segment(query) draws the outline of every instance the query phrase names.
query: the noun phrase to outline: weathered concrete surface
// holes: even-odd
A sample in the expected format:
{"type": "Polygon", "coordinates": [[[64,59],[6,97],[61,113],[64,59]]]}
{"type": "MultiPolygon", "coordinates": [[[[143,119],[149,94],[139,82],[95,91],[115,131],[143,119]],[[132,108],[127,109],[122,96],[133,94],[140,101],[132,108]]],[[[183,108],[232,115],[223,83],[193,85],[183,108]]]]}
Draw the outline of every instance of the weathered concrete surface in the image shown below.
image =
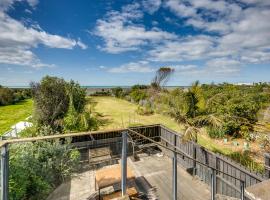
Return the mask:
{"type": "Polygon", "coordinates": [[[247,196],[252,200],[270,200],[270,179],[264,181],[251,186],[246,188],[245,191],[247,196]]]}
{"type": "MultiPolygon", "coordinates": [[[[133,169],[136,177],[143,177],[153,186],[157,188],[158,195],[160,200],[167,200],[172,199],[172,163],[170,158],[164,157],[151,156],[147,156],[140,159],[140,161],[132,162],[131,159],[128,159],[128,163],[129,167],[133,169]]],[[[47,200],[87,200],[89,196],[95,192],[94,179],[94,171],[87,171],[74,178],[70,181],[59,186],[50,196],[47,200]]],[[[184,170],[178,165],[178,199],[185,200],[206,200],[210,199],[210,193],[207,185],[197,179],[192,177],[184,170]]]]}

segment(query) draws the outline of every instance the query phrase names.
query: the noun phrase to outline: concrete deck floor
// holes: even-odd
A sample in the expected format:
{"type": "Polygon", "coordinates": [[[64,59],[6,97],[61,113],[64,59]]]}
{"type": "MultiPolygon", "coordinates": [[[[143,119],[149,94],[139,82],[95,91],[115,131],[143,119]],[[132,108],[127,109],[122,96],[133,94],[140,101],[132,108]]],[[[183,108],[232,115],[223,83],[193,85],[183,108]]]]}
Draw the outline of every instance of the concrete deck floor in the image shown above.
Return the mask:
{"type": "MultiPolygon", "coordinates": [[[[172,163],[170,158],[164,157],[158,157],[156,155],[141,157],[140,160],[141,161],[133,162],[128,158],[128,165],[134,170],[136,177],[144,176],[145,178],[151,185],[156,187],[158,192],[159,198],[161,200],[167,200],[172,199],[172,163]]],[[[82,173],[75,177],[70,181],[59,186],[48,198],[48,200],[86,200],[94,191],[94,183],[95,171],[88,171],[83,173],[82,173]]],[[[178,166],[178,199],[185,200],[210,200],[210,194],[208,186],[196,178],[189,175],[185,170],[178,166]]]]}

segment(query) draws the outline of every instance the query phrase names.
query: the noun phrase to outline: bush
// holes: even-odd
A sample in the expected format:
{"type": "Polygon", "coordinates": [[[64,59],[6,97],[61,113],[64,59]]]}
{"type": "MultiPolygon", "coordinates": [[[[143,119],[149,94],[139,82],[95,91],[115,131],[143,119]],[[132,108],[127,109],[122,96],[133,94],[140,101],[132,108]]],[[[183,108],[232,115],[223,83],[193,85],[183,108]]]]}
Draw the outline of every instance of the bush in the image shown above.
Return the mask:
{"type": "Polygon", "coordinates": [[[148,99],[147,98],[148,96],[146,90],[142,89],[136,89],[130,92],[130,97],[137,103],[142,100],[148,99]]]}
{"type": "Polygon", "coordinates": [[[215,128],[209,127],[207,128],[207,132],[209,136],[209,137],[214,138],[223,138],[225,136],[225,132],[224,130],[220,128],[215,128]]]}
{"type": "Polygon", "coordinates": [[[36,200],[37,199],[46,199],[49,193],[59,185],[69,178],[77,169],[79,165],[80,153],[76,150],[72,150],[69,144],[60,144],[60,141],[56,142],[46,142],[24,143],[11,145],[10,150],[10,160],[9,189],[9,199],[13,200],[22,199],[36,200]]]}
{"type": "Polygon", "coordinates": [[[0,105],[9,105],[14,103],[14,98],[13,93],[11,89],[7,88],[0,87],[0,105]]]}
{"type": "Polygon", "coordinates": [[[117,88],[112,88],[112,92],[113,96],[117,97],[118,98],[122,98],[124,95],[123,89],[120,87],[115,87],[117,88]]]}
{"type": "Polygon", "coordinates": [[[152,105],[148,104],[145,106],[138,106],[137,110],[135,111],[140,115],[151,115],[155,112],[154,111],[151,106],[152,105]]]}

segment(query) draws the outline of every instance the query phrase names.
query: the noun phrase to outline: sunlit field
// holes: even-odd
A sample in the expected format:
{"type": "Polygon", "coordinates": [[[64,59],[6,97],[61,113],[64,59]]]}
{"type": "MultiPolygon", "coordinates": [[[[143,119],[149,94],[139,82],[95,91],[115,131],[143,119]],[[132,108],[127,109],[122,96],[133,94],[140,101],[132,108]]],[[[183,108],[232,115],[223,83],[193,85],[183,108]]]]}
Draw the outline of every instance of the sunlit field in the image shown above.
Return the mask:
{"type": "Polygon", "coordinates": [[[31,100],[25,100],[14,105],[0,106],[0,135],[9,130],[11,126],[15,124],[20,121],[24,120],[32,114],[33,106],[33,101],[31,100]]]}

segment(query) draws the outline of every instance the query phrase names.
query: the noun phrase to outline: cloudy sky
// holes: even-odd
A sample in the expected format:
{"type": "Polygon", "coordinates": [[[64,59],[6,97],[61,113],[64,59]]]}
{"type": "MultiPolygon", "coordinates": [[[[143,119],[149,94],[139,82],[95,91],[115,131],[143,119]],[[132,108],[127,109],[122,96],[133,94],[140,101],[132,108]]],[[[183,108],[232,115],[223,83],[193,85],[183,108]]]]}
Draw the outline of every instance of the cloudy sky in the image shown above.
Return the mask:
{"type": "Polygon", "coordinates": [[[206,83],[215,82],[247,82],[270,81],[270,0],[143,0],[139,1],[119,0],[112,1],[106,0],[78,0],[74,1],[58,0],[0,0],[0,84],[10,86],[28,85],[30,81],[37,81],[46,74],[77,80],[83,85],[130,85],[138,83],[149,83],[157,69],[162,66],[170,66],[175,68],[175,73],[168,85],[187,85],[196,80],[206,83]]]}

